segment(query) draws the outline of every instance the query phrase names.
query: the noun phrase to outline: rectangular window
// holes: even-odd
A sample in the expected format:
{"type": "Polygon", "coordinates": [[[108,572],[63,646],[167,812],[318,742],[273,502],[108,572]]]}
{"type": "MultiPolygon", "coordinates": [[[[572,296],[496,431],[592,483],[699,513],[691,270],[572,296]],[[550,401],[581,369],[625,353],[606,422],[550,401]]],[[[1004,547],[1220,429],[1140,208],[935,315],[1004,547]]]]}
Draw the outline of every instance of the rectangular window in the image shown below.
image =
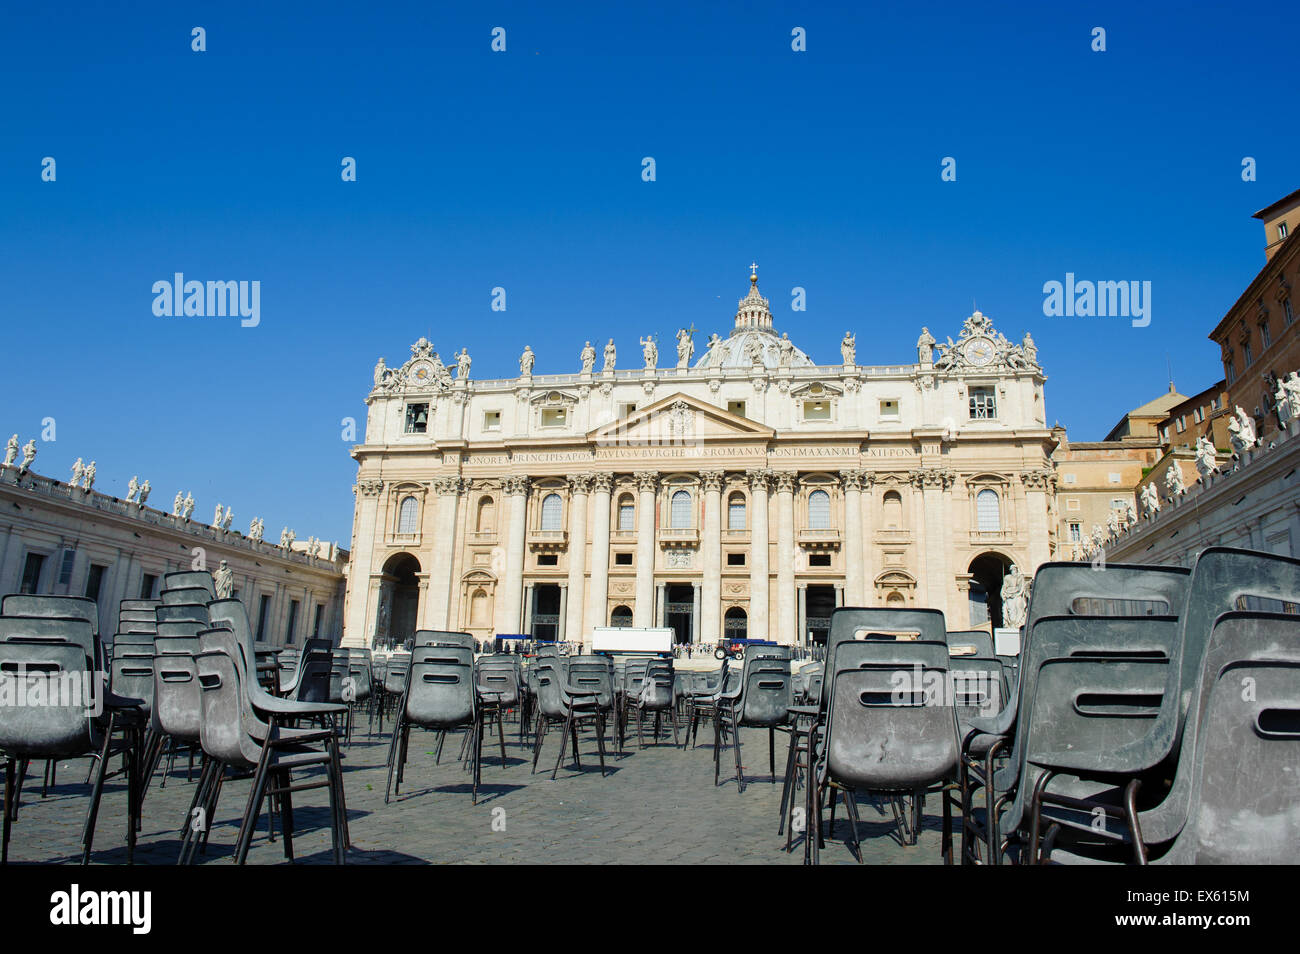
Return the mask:
{"type": "Polygon", "coordinates": [[[499,431],[501,427],[501,412],[497,410],[484,411],[484,418],[483,427],[484,431],[499,431]]]}
{"type": "Polygon", "coordinates": [[[621,419],[629,416],[637,410],[637,403],[623,403],[619,405],[619,411],[618,415],[621,419]]]}
{"type": "Polygon", "coordinates": [[[546,408],[541,411],[541,427],[563,427],[567,422],[567,409],[563,408],[546,408]]]}
{"type": "Polygon", "coordinates": [[[1108,474],[1108,478],[1110,483],[1115,484],[1121,483],[1121,473],[1112,472],[1108,474]]]}
{"type": "Polygon", "coordinates": [[[312,632],[312,638],[319,638],[321,635],[321,629],[323,620],[324,604],[317,604],[315,608],[312,632]]]}
{"type": "Polygon", "coordinates": [[[1067,484],[1075,484],[1077,481],[1077,475],[1073,473],[1069,473],[1064,475],[1064,482],[1067,484]]]}
{"type": "Polygon", "coordinates": [[[58,580],[59,585],[66,586],[70,583],[75,565],[76,550],[71,548],[65,548],[62,552],[58,580]]]}
{"type": "Polygon", "coordinates": [[[405,433],[426,433],[429,413],[429,403],[413,403],[406,406],[405,433]]]}
{"type": "Polygon", "coordinates": [[[290,604],[285,640],[286,644],[292,644],[294,641],[296,627],[296,623],[299,607],[299,601],[293,599],[290,604]]]}
{"type": "Polygon", "coordinates": [[[88,574],[84,595],[88,598],[98,603],[103,578],[106,567],[101,565],[91,564],[88,574]]]}
{"type": "Polygon", "coordinates": [[[1267,320],[1260,322],[1260,331],[1262,343],[1262,347],[1266,349],[1271,345],[1271,334],[1267,320]]]}
{"type": "Polygon", "coordinates": [[[1250,342],[1248,340],[1243,343],[1243,368],[1247,367],[1253,362],[1253,354],[1250,342]]]}
{"type": "Polygon", "coordinates": [[[619,505],[618,524],[619,531],[630,531],[635,529],[635,505],[631,503],[625,503],[619,505]]]}
{"type": "Polygon", "coordinates": [[[1168,443],[1170,438],[1169,426],[1165,425],[1160,428],[1160,438],[1163,443],[1168,443]]]}
{"type": "Polygon", "coordinates": [[[1286,238],[1288,234],[1288,223],[1284,221],[1279,223],[1277,227],[1278,237],[1279,241],[1286,238]]]}
{"type": "Polygon", "coordinates": [[[1293,322],[1294,318],[1291,301],[1289,297],[1283,299],[1282,305],[1284,314],[1284,323],[1289,326],[1293,322]]]}
{"type": "MultiPolygon", "coordinates": [[[[1181,434],[1186,430],[1185,416],[1180,415],[1176,420],[1175,424],[1177,432],[1181,434]]],[[[1117,482],[1116,480],[1111,482],[1117,482]]]]}
{"type": "Polygon", "coordinates": [[[264,641],[270,609],[271,597],[269,594],[265,594],[260,597],[256,640],[260,641],[264,641]]]}
{"type": "Polygon", "coordinates": [[[630,552],[617,552],[615,555],[615,565],[620,566],[631,566],[633,562],[633,554],[630,552]]]}
{"type": "Polygon", "coordinates": [[[153,599],[158,579],[156,575],[146,573],[142,576],[140,589],[138,598],[143,599],[153,599]]]}
{"type": "Polygon", "coordinates": [[[728,401],[727,406],[728,412],[741,417],[745,417],[746,407],[746,402],[742,400],[738,401],[728,401]]]}
{"type": "Polygon", "coordinates": [[[1113,498],[1111,502],[1111,508],[1115,510],[1122,510],[1126,508],[1127,501],[1123,498],[1113,498]]]}
{"type": "Polygon", "coordinates": [[[1198,408],[1194,410],[1193,418],[1194,416],[1194,422],[1198,424],[1203,422],[1204,418],[1204,412],[1202,408],[1198,408]]]}
{"type": "Polygon", "coordinates": [[[805,401],[803,407],[804,420],[809,421],[829,421],[831,417],[830,401],[805,401]]]}
{"type": "Polygon", "coordinates": [[[1076,521],[1069,524],[1069,538],[1071,542],[1080,542],[1082,539],[1082,534],[1081,523],[1076,521]]]}
{"type": "Polygon", "coordinates": [[[46,558],[43,554],[27,553],[20,588],[20,593],[29,594],[36,594],[38,590],[41,572],[46,558]]]}
{"type": "Polygon", "coordinates": [[[980,386],[969,388],[969,415],[971,419],[993,419],[997,418],[995,393],[993,387],[980,386]]]}
{"type": "Polygon", "coordinates": [[[1229,385],[1234,384],[1236,377],[1236,372],[1233,361],[1231,358],[1225,363],[1225,370],[1226,380],[1229,385]]]}
{"type": "Polygon", "coordinates": [[[554,567],[558,565],[558,555],[554,554],[539,554],[537,557],[537,565],[545,567],[554,567]]]}
{"type": "Polygon", "coordinates": [[[831,567],[831,558],[829,554],[820,553],[822,554],[809,554],[808,561],[810,567],[831,567]]]}
{"type": "Polygon", "coordinates": [[[729,501],[728,507],[728,522],[727,526],[729,530],[746,530],[746,505],[743,499],[729,501]]]}
{"type": "Polygon", "coordinates": [[[746,566],[746,554],[743,551],[739,552],[727,552],[727,566],[746,566]]]}
{"type": "Polygon", "coordinates": [[[879,402],[879,415],[882,420],[897,420],[899,416],[899,407],[897,399],[884,399],[879,402]]]}

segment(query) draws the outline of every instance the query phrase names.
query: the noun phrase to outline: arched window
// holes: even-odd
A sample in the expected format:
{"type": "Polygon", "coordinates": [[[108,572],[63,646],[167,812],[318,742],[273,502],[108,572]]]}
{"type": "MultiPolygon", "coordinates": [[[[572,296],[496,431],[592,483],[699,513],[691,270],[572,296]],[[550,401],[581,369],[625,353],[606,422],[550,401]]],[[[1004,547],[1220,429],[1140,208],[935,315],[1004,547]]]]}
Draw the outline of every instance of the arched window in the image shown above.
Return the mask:
{"type": "Polygon", "coordinates": [[[470,625],[476,627],[488,624],[488,600],[486,592],[481,588],[475,590],[471,597],[470,606],[470,625]]]}
{"type": "Polygon", "coordinates": [[[633,618],[632,611],[626,606],[620,605],[613,610],[611,614],[610,621],[610,626],[624,628],[632,626],[633,618]]]}
{"type": "Polygon", "coordinates": [[[476,531],[483,533],[495,531],[495,503],[492,497],[484,496],[479,501],[477,510],[476,531]]]}
{"type": "Polygon", "coordinates": [[[558,493],[550,493],[543,499],[541,507],[541,531],[557,531],[562,529],[563,511],[562,499],[558,493]]]}
{"type": "Polygon", "coordinates": [[[624,494],[619,498],[618,525],[618,530],[635,530],[635,505],[631,494],[624,494]]]}
{"type": "Polygon", "coordinates": [[[418,527],[418,521],[419,503],[415,496],[406,496],[400,503],[397,533],[402,534],[416,534],[418,527]]]}
{"type": "Polygon", "coordinates": [[[1001,530],[1000,513],[1000,501],[997,492],[991,489],[982,489],[977,495],[977,524],[979,532],[995,532],[1001,530]]]}
{"type": "Polygon", "coordinates": [[[902,503],[900,493],[890,490],[883,497],[882,517],[884,529],[902,529],[902,503]]]}
{"type": "Polygon", "coordinates": [[[747,529],[746,518],[746,500],[744,494],[740,492],[735,492],[730,495],[728,502],[728,521],[727,526],[729,530],[743,530],[747,529]]]}
{"type": "Polygon", "coordinates": [[[830,529],[831,525],[830,506],[830,496],[826,491],[816,490],[811,493],[808,500],[809,512],[809,529],[830,529]]]}
{"type": "Polygon", "coordinates": [[[683,489],[673,493],[671,498],[670,517],[670,527],[675,528],[689,528],[692,524],[692,503],[691,494],[683,489]]]}

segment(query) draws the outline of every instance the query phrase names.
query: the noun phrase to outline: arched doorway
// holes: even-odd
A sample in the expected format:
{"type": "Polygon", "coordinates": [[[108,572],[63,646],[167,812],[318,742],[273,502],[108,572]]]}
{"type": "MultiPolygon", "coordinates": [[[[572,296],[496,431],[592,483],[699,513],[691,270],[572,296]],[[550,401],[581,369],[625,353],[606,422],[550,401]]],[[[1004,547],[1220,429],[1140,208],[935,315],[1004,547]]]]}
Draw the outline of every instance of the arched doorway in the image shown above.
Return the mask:
{"type": "Polygon", "coordinates": [[[824,645],[828,638],[831,616],[836,606],[836,593],[833,585],[817,585],[809,584],[806,589],[806,632],[804,636],[813,644],[824,645]]]}
{"type": "Polygon", "coordinates": [[[665,591],[665,624],[674,630],[674,642],[679,645],[693,642],[694,591],[693,586],[689,584],[667,584],[665,591]]]}
{"type": "Polygon", "coordinates": [[[740,607],[731,607],[726,612],[724,618],[724,637],[728,639],[747,638],[747,615],[744,609],[740,607]]]}
{"type": "Polygon", "coordinates": [[[632,627],[633,621],[633,614],[630,608],[624,605],[621,605],[614,608],[610,617],[610,627],[627,628],[632,627]]]}
{"type": "Polygon", "coordinates": [[[412,638],[417,627],[419,596],[419,585],[417,575],[421,569],[419,561],[410,553],[398,553],[390,557],[384,564],[377,610],[375,633],[376,641],[386,641],[399,645],[412,638]]]}
{"type": "Polygon", "coordinates": [[[973,559],[968,568],[970,576],[969,596],[970,626],[975,629],[991,622],[994,628],[1003,626],[1001,595],[1002,580],[1013,561],[997,552],[985,552],[973,559]]]}

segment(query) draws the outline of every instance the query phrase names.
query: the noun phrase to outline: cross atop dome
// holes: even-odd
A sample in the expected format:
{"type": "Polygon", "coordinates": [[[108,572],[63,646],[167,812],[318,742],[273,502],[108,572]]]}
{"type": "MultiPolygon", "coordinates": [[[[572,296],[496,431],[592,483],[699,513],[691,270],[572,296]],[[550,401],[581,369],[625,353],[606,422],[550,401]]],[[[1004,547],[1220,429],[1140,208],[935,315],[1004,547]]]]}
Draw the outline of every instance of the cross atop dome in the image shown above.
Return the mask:
{"type": "Polygon", "coordinates": [[[750,289],[746,297],[739,301],[733,333],[744,330],[755,330],[772,332],[773,321],[768,300],[760,295],[757,288],[756,263],[751,263],[750,289]]]}

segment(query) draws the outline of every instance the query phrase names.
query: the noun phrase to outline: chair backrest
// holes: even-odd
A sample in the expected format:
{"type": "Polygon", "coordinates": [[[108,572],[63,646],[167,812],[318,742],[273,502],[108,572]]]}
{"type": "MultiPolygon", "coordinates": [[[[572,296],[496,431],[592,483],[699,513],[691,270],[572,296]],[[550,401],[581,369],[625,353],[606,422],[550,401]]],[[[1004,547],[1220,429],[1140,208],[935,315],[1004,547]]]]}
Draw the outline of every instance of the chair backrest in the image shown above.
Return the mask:
{"type": "Polygon", "coordinates": [[[946,633],[950,657],[956,658],[960,657],[995,658],[992,634],[980,630],[971,630],[946,633]]]}
{"type": "Polygon", "coordinates": [[[195,636],[159,637],[156,642],[157,652],[153,661],[154,686],[153,695],[153,714],[155,726],[163,733],[187,741],[200,741],[202,705],[195,656],[199,651],[199,638],[195,636]]]}
{"type": "Polygon", "coordinates": [[[154,651],[151,643],[146,652],[134,653],[121,652],[117,646],[110,664],[110,688],[113,693],[129,698],[140,700],[143,704],[143,710],[147,715],[151,713],[154,697],[154,651]]]}
{"type": "Polygon", "coordinates": [[[1177,836],[1162,862],[1180,864],[1294,864],[1300,861],[1300,816],[1295,807],[1296,780],[1300,777],[1300,618],[1293,614],[1234,612],[1219,617],[1203,657],[1200,678],[1189,713],[1173,787],[1165,802],[1174,801],[1184,816],[1177,836]]]}
{"type": "Polygon", "coordinates": [[[478,670],[476,674],[476,684],[481,691],[484,701],[496,703],[507,708],[517,705],[520,699],[520,686],[519,673],[512,669],[492,667],[478,670]]]}
{"type": "Polygon", "coordinates": [[[173,605],[196,604],[205,605],[214,599],[212,592],[204,587],[186,587],[177,589],[163,590],[160,594],[163,606],[173,605]]]}
{"type": "MultiPolygon", "coordinates": [[[[410,668],[410,677],[405,699],[406,718],[412,723],[429,728],[452,728],[472,722],[476,712],[476,694],[472,658],[469,662],[455,655],[423,657],[424,661],[413,661],[410,668]]],[[[473,653],[468,647],[465,652],[473,653]]]]}
{"type": "Polygon", "coordinates": [[[200,694],[200,741],[205,754],[237,768],[251,768],[257,762],[249,757],[252,743],[248,736],[243,710],[243,689],[235,656],[239,650],[229,629],[207,630],[201,637],[201,650],[195,658],[200,694]]]}
{"type": "Polygon", "coordinates": [[[119,606],[119,612],[146,610],[151,612],[160,604],[161,600],[146,599],[125,599],[120,601],[119,606]]]}
{"type": "MultiPolygon", "coordinates": [[[[868,607],[838,607],[832,611],[826,647],[826,671],[831,674],[836,670],[835,653],[842,643],[869,640],[897,640],[900,635],[916,641],[931,643],[942,642],[946,645],[946,627],[942,611],[928,608],[896,609],[868,607]]],[[[824,713],[830,701],[831,680],[827,679],[823,683],[819,704],[824,713]]]]}
{"type": "Polygon", "coordinates": [[[1177,616],[1185,603],[1190,574],[1186,567],[1105,563],[1104,568],[1095,569],[1089,564],[1065,562],[1050,562],[1041,565],[1035,573],[1026,618],[1026,631],[1039,618],[1072,615],[1097,616],[1111,615],[1126,616],[1177,616]]]}
{"type": "Polygon", "coordinates": [[[97,678],[88,686],[85,681],[87,674],[82,646],[72,642],[23,642],[15,640],[0,642],[0,678],[4,678],[10,699],[0,707],[0,749],[10,758],[58,758],[82,754],[92,748],[90,713],[100,690],[97,678]],[[20,699],[41,699],[39,704],[18,704],[20,699]]]}
{"type": "Polygon", "coordinates": [[[476,642],[473,636],[467,633],[454,631],[417,630],[414,635],[413,650],[426,646],[434,646],[447,645],[464,647],[472,650],[476,649],[476,642]]]}
{"type": "Polygon", "coordinates": [[[176,571],[163,574],[161,592],[184,589],[202,589],[207,592],[209,600],[215,599],[215,588],[213,575],[210,571],[200,570],[196,571],[176,571]]]}
{"type": "Polygon", "coordinates": [[[533,690],[536,694],[538,710],[543,717],[555,719],[563,718],[567,713],[563,693],[563,689],[566,683],[556,660],[547,659],[531,667],[534,672],[533,690]]]}
{"type": "Polygon", "coordinates": [[[766,660],[767,665],[754,665],[746,671],[740,716],[740,724],[751,727],[773,727],[786,724],[789,717],[789,709],[793,702],[793,682],[790,667],[790,659],[766,660]]]}
{"type": "Polygon", "coordinates": [[[169,621],[195,621],[208,625],[210,621],[208,608],[206,604],[191,603],[187,604],[165,604],[156,607],[157,623],[169,621]]]}
{"type": "Polygon", "coordinates": [[[578,689],[596,692],[595,698],[598,708],[607,709],[613,705],[613,688],[612,671],[607,661],[597,657],[583,656],[573,658],[570,662],[566,688],[578,689]]]}
{"type": "Polygon", "coordinates": [[[157,624],[156,631],[157,636],[196,636],[204,629],[209,628],[208,624],[192,620],[170,620],[157,624]]]}
{"type": "Polygon", "coordinates": [[[674,685],[673,666],[671,658],[649,660],[639,691],[639,698],[643,707],[651,709],[669,709],[674,703],[674,685]]]}
{"type": "Polygon", "coordinates": [[[945,641],[940,640],[870,640],[847,643],[836,655],[850,666],[837,666],[833,674],[825,743],[828,776],[842,783],[870,791],[905,792],[921,790],[955,772],[959,750],[955,712],[947,693],[949,658],[945,641]]]}
{"type": "Polygon", "coordinates": [[[148,609],[126,610],[119,613],[119,624],[126,622],[156,622],[156,608],[152,607],[148,609]]]}
{"type": "Polygon", "coordinates": [[[411,653],[393,653],[387,659],[383,687],[386,692],[397,694],[401,694],[405,692],[411,664],[411,653]]]}
{"type": "Polygon", "coordinates": [[[103,671],[100,641],[95,637],[91,622],[82,618],[61,619],[46,617],[22,617],[2,616],[0,620],[0,642],[55,644],[72,644],[77,646],[83,655],[82,672],[103,671]]]}
{"type": "Polygon", "coordinates": [[[98,636],[99,632],[97,603],[85,597],[20,594],[9,594],[0,599],[0,616],[8,616],[40,618],[83,619],[91,624],[93,634],[98,636]]]}

